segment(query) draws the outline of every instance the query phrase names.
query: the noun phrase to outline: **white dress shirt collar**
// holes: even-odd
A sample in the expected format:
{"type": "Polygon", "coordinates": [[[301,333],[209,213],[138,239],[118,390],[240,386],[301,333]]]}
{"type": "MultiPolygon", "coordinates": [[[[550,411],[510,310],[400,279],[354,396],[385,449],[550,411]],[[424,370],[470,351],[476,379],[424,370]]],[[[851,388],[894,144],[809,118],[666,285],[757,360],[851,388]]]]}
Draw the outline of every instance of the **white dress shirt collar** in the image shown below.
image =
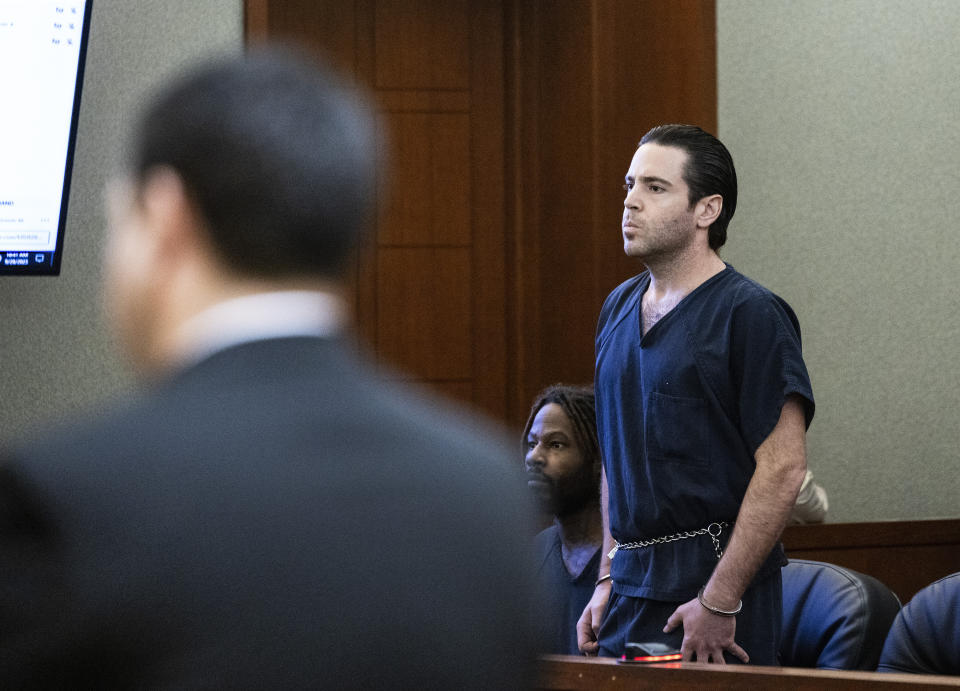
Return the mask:
{"type": "Polygon", "coordinates": [[[221,302],[202,311],[181,325],[177,337],[179,358],[181,367],[198,362],[221,350],[247,342],[277,338],[302,336],[331,337],[339,335],[343,330],[346,319],[346,308],[341,298],[330,293],[315,291],[278,291],[247,295],[221,302]]]}

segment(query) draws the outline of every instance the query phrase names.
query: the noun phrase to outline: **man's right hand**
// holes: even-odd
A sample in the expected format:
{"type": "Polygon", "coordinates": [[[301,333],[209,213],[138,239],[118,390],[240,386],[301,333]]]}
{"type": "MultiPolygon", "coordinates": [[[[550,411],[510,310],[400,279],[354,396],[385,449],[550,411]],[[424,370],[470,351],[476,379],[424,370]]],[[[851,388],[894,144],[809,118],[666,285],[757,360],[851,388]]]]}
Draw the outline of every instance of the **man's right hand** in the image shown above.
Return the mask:
{"type": "Polygon", "coordinates": [[[598,634],[600,624],[608,602],[612,588],[612,582],[608,579],[596,586],[594,593],[581,616],[576,626],[579,650],[585,655],[594,656],[598,654],[599,647],[598,634]]]}

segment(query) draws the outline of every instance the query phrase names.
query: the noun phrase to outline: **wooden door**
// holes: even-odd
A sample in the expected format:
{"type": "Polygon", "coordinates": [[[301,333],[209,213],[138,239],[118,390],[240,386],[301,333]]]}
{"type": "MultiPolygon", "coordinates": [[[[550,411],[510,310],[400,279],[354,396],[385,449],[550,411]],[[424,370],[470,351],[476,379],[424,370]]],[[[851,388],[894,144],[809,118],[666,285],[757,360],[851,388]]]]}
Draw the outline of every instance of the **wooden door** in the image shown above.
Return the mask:
{"type": "Polygon", "coordinates": [[[247,40],[295,39],[325,54],[341,71],[372,92],[377,108],[378,126],[389,144],[388,164],[382,168],[374,240],[357,273],[356,312],[358,328],[388,375],[420,382],[502,419],[506,413],[506,336],[503,126],[503,44],[502,9],[498,3],[471,3],[466,0],[429,0],[287,1],[247,0],[246,9],[247,40]]]}
{"type": "Polygon", "coordinates": [[[589,383],[593,374],[593,331],[604,295],[641,267],[623,257],[619,230],[623,176],[637,141],[648,128],[662,122],[692,122],[716,131],[715,7],[711,0],[245,0],[247,39],[296,39],[327,55],[341,71],[372,91],[381,129],[389,137],[391,158],[383,171],[374,245],[356,273],[358,328],[381,364],[395,366],[406,377],[473,405],[516,428],[522,424],[534,392],[552,382],[589,383]]]}
{"type": "Polygon", "coordinates": [[[510,360],[509,419],[522,422],[535,392],[552,382],[589,383],[593,380],[595,326],[604,297],[617,285],[644,268],[624,255],[620,226],[624,175],[641,136],[655,124],[683,122],[717,132],[715,6],[713,0],[517,0],[506,4],[508,140],[507,208],[511,224],[510,274],[515,278],[509,312],[510,360]]]}

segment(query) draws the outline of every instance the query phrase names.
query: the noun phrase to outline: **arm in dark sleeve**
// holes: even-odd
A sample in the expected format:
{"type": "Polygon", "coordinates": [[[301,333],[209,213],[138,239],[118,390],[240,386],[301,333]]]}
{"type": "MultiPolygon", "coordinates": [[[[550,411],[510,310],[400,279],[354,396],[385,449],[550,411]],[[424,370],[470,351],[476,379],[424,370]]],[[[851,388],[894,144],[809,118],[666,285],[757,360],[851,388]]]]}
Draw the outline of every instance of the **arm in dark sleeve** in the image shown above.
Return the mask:
{"type": "Polygon", "coordinates": [[[739,412],[742,434],[753,454],[769,436],[779,421],[782,407],[789,396],[796,395],[802,404],[806,428],[811,424],[815,409],[811,383],[802,354],[799,322],[789,305],[772,294],[756,296],[740,305],[736,313],[731,333],[731,367],[739,399],[739,412]]]}

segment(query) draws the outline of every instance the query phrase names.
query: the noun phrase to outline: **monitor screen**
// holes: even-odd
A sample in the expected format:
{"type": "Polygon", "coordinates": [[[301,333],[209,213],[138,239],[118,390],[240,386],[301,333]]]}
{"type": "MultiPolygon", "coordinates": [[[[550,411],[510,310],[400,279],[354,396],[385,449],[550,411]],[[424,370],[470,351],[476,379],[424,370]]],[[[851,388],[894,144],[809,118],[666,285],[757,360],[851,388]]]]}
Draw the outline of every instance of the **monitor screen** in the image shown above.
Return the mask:
{"type": "Polygon", "coordinates": [[[58,275],[60,271],[65,224],[92,0],[0,0],[0,154],[0,275],[58,275]]]}

